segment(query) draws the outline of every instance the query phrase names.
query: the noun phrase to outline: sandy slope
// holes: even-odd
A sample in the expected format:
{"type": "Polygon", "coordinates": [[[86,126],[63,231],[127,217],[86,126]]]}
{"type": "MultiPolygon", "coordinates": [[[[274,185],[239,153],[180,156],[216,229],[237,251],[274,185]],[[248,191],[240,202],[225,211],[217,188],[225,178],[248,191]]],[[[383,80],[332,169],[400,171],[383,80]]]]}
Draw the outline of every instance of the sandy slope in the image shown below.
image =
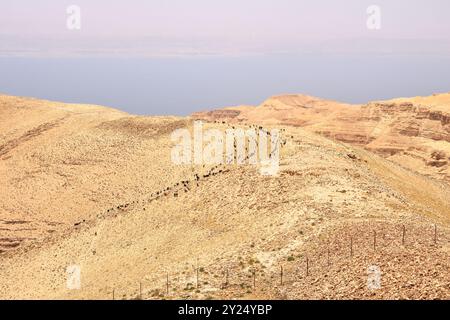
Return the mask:
{"type": "MultiPolygon", "coordinates": [[[[171,142],[168,135],[176,128],[193,126],[190,118],[152,117],[137,117],[104,107],[83,106],[0,96],[0,177],[1,181],[0,234],[0,298],[26,298],[84,298],[105,299],[118,298],[290,298],[450,298],[449,252],[450,192],[448,185],[398,165],[366,150],[326,138],[299,127],[284,126],[287,145],[282,148],[281,171],[279,177],[262,177],[255,166],[175,166],[170,160],[171,142]],[[81,265],[82,290],[67,290],[66,285],[66,267],[73,264],[81,265]],[[383,273],[381,290],[367,290],[367,267],[378,264],[383,273]],[[305,266],[307,256],[309,267],[306,275],[305,266]],[[407,233],[403,242],[403,225],[407,233]],[[375,231],[376,247],[372,239],[375,231]]],[[[323,102],[308,98],[301,100],[288,98],[288,103],[306,104],[306,108],[325,108],[323,102]]],[[[225,130],[232,125],[227,123],[211,123],[207,126],[225,130]]]]}

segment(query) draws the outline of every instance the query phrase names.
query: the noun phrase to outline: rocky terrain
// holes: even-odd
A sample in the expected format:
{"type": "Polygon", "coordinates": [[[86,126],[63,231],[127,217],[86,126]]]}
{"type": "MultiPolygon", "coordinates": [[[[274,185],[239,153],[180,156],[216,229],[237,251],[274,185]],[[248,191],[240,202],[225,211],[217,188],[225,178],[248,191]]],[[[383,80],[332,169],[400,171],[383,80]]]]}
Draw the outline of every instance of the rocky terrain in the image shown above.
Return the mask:
{"type": "Polygon", "coordinates": [[[302,95],[289,95],[272,97],[257,107],[235,107],[196,113],[192,117],[213,122],[226,121],[230,123],[257,123],[299,126],[313,132],[321,134],[332,139],[363,147],[399,164],[428,176],[450,182],[450,94],[439,94],[427,97],[405,98],[387,101],[371,102],[365,105],[350,105],[302,95]]]}
{"type": "Polygon", "coordinates": [[[425,161],[447,161],[445,103],[433,105],[422,100],[395,101],[353,106],[302,96],[276,97],[257,108],[247,106],[197,114],[192,117],[140,117],[100,106],[76,105],[0,95],[0,299],[256,299],[450,299],[450,229],[450,189],[446,181],[447,164],[441,166],[421,164],[425,161]],[[275,176],[263,176],[255,165],[175,165],[171,160],[172,142],[169,135],[177,128],[192,129],[195,118],[207,120],[205,127],[223,131],[232,127],[247,128],[254,125],[281,129],[285,143],[281,149],[280,172],[275,176]],[[67,266],[81,266],[81,288],[73,291],[67,287],[67,266]],[[368,288],[369,269],[375,266],[381,271],[381,286],[375,289],[368,288]],[[408,123],[417,121],[421,131],[416,133],[408,123]],[[427,106],[412,112],[409,104],[427,106]],[[399,152],[387,152],[394,147],[393,136],[399,152]]]}

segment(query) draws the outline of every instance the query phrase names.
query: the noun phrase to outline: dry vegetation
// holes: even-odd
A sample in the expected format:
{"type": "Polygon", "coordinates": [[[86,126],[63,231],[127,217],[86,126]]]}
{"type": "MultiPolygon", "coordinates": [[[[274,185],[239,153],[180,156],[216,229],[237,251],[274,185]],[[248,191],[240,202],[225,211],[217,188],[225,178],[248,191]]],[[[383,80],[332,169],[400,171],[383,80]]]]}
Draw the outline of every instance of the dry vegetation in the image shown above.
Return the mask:
{"type": "MultiPolygon", "coordinates": [[[[175,128],[192,127],[192,118],[160,117],[137,117],[104,107],[74,105],[5,96],[0,96],[0,298],[15,299],[113,299],[134,299],[262,298],[279,299],[385,299],[389,298],[450,299],[449,259],[450,189],[446,182],[385,158],[361,147],[324,137],[306,128],[278,123],[271,124],[286,130],[283,134],[287,141],[281,152],[280,174],[275,177],[261,177],[257,167],[228,165],[212,166],[176,166],[170,159],[171,146],[170,134],[175,128]],[[67,290],[66,285],[66,266],[81,265],[81,290],[67,290]],[[367,267],[378,265],[382,272],[382,288],[374,291],[367,288],[367,267]]],[[[207,126],[224,130],[233,123],[246,128],[246,122],[223,118],[212,118],[207,126]]],[[[312,101],[308,106],[320,113],[326,103],[312,101]]],[[[336,108],[345,113],[346,105],[336,108]]],[[[295,99],[296,108],[303,102],[295,99]]]]}

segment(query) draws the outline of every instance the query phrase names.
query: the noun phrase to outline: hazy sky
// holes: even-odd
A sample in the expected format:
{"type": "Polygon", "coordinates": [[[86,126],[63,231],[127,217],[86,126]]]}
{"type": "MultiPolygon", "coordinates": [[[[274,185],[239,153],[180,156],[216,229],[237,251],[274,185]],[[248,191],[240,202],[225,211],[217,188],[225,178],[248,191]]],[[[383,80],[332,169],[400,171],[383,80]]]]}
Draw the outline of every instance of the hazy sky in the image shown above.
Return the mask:
{"type": "Polygon", "coordinates": [[[450,0],[347,0],[343,1],[327,0],[229,0],[223,1],[201,0],[40,0],[0,0],[0,53],[38,52],[42,54],[77,52],[90,53],[94,52],[115,53],[122,51],[147,54],[184,53],[237,53],[275,51],[316,50],[359,51],[363,46],[379,52],[379,43],[370,43],[374,39],[408,39],[408,42],[394,44],[403,50],[429,50],[447,52],[450,41],[450,0]],[[81,30],[67,30],[66,25],[67,15],[66,10],[69,5],[78,5],[81,10],[81,30]],[[366,11],[369,6],[375,4],[381,8],[381,30],[369,30],[366,25],[368,15],[366,11]]]}
{"type": "Polygon", "coordinates": [[[238,104],[258,104],[271,95],[287,93],[304,93],[326,98],[358,103],[402,96],[428,95],[437,92],[448,92],[450,81],[450,0],[158,0],[0,0],[0,93],[74,102],[108,105],[139,114],[189,114],[194,111],[238,104]],[[367,8],[376,4],[381,10],[381,29],[372,31],[367,26],[367,8]],[[67,7],[75,5],[81,9],[81,30],[67,29],[67,7]]]}

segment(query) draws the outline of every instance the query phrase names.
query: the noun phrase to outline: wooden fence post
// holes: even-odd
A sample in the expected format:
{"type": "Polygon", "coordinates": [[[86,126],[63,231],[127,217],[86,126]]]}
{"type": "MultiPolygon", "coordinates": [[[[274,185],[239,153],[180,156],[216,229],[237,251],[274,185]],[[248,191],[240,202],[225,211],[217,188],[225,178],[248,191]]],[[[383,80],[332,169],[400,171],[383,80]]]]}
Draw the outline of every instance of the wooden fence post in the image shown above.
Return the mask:
{"type": "Polygon", "coordinates": [[[199,286],[199,259],[197,256],[196,263],[196,287],[198,290],[199,286]]]}
{"type": "Polygon", "coordinates": [[[374,237],[373,246],[375,252],[376,250],[376,239],[377,241],[376,236],[376,232],[374,229],[374,237]]]}
{"type": "Polygon", "coordinates": [[[307,255],[306,258],[306,276],[309,276],[309,259],[307,255]]]}
{"type": "Polygon", "coordinates": [[[280,277],[280,284],[283,285],[283,266],[281,266],[280,277]]]}
{"type": "Polygon", "coordinates": [[[406,229],[405,225],[403,225],[402,236],[402,243],[403,247],[405,245],[405,241],[406,229]]]}
{"type": "Polygon", "coordinates": [[[197,266],[196,273],[196,287],[198,290],[199,286],[199,269],[197,266]]]}
{"type": "Polygon", "coordinates": [[[353,237],[350,237],[350,254],[352,258],[353,256],[353,237]]]}
{"type": "Polygon", "coordinates": [[[226,271],[226,277],[225,286],[227,287],[229,284],[229,272],[227,268],[226,271]]]}
{"type": "Polygon", "coordinates": [[[434,228],[434,242],[436,246],[437,244],[437,226],[435,223],[434,228]]]}
{"type": "Polygon", "coordinates": [[[166,294],[169,295],[169,274],[167,271],[166,278],[166,294]]]}
{"type": "Polygon", "coordinates": [[[330,266],[330,250],[331,249],[327,248],[327,264],[329,268],[330,266]]]}

